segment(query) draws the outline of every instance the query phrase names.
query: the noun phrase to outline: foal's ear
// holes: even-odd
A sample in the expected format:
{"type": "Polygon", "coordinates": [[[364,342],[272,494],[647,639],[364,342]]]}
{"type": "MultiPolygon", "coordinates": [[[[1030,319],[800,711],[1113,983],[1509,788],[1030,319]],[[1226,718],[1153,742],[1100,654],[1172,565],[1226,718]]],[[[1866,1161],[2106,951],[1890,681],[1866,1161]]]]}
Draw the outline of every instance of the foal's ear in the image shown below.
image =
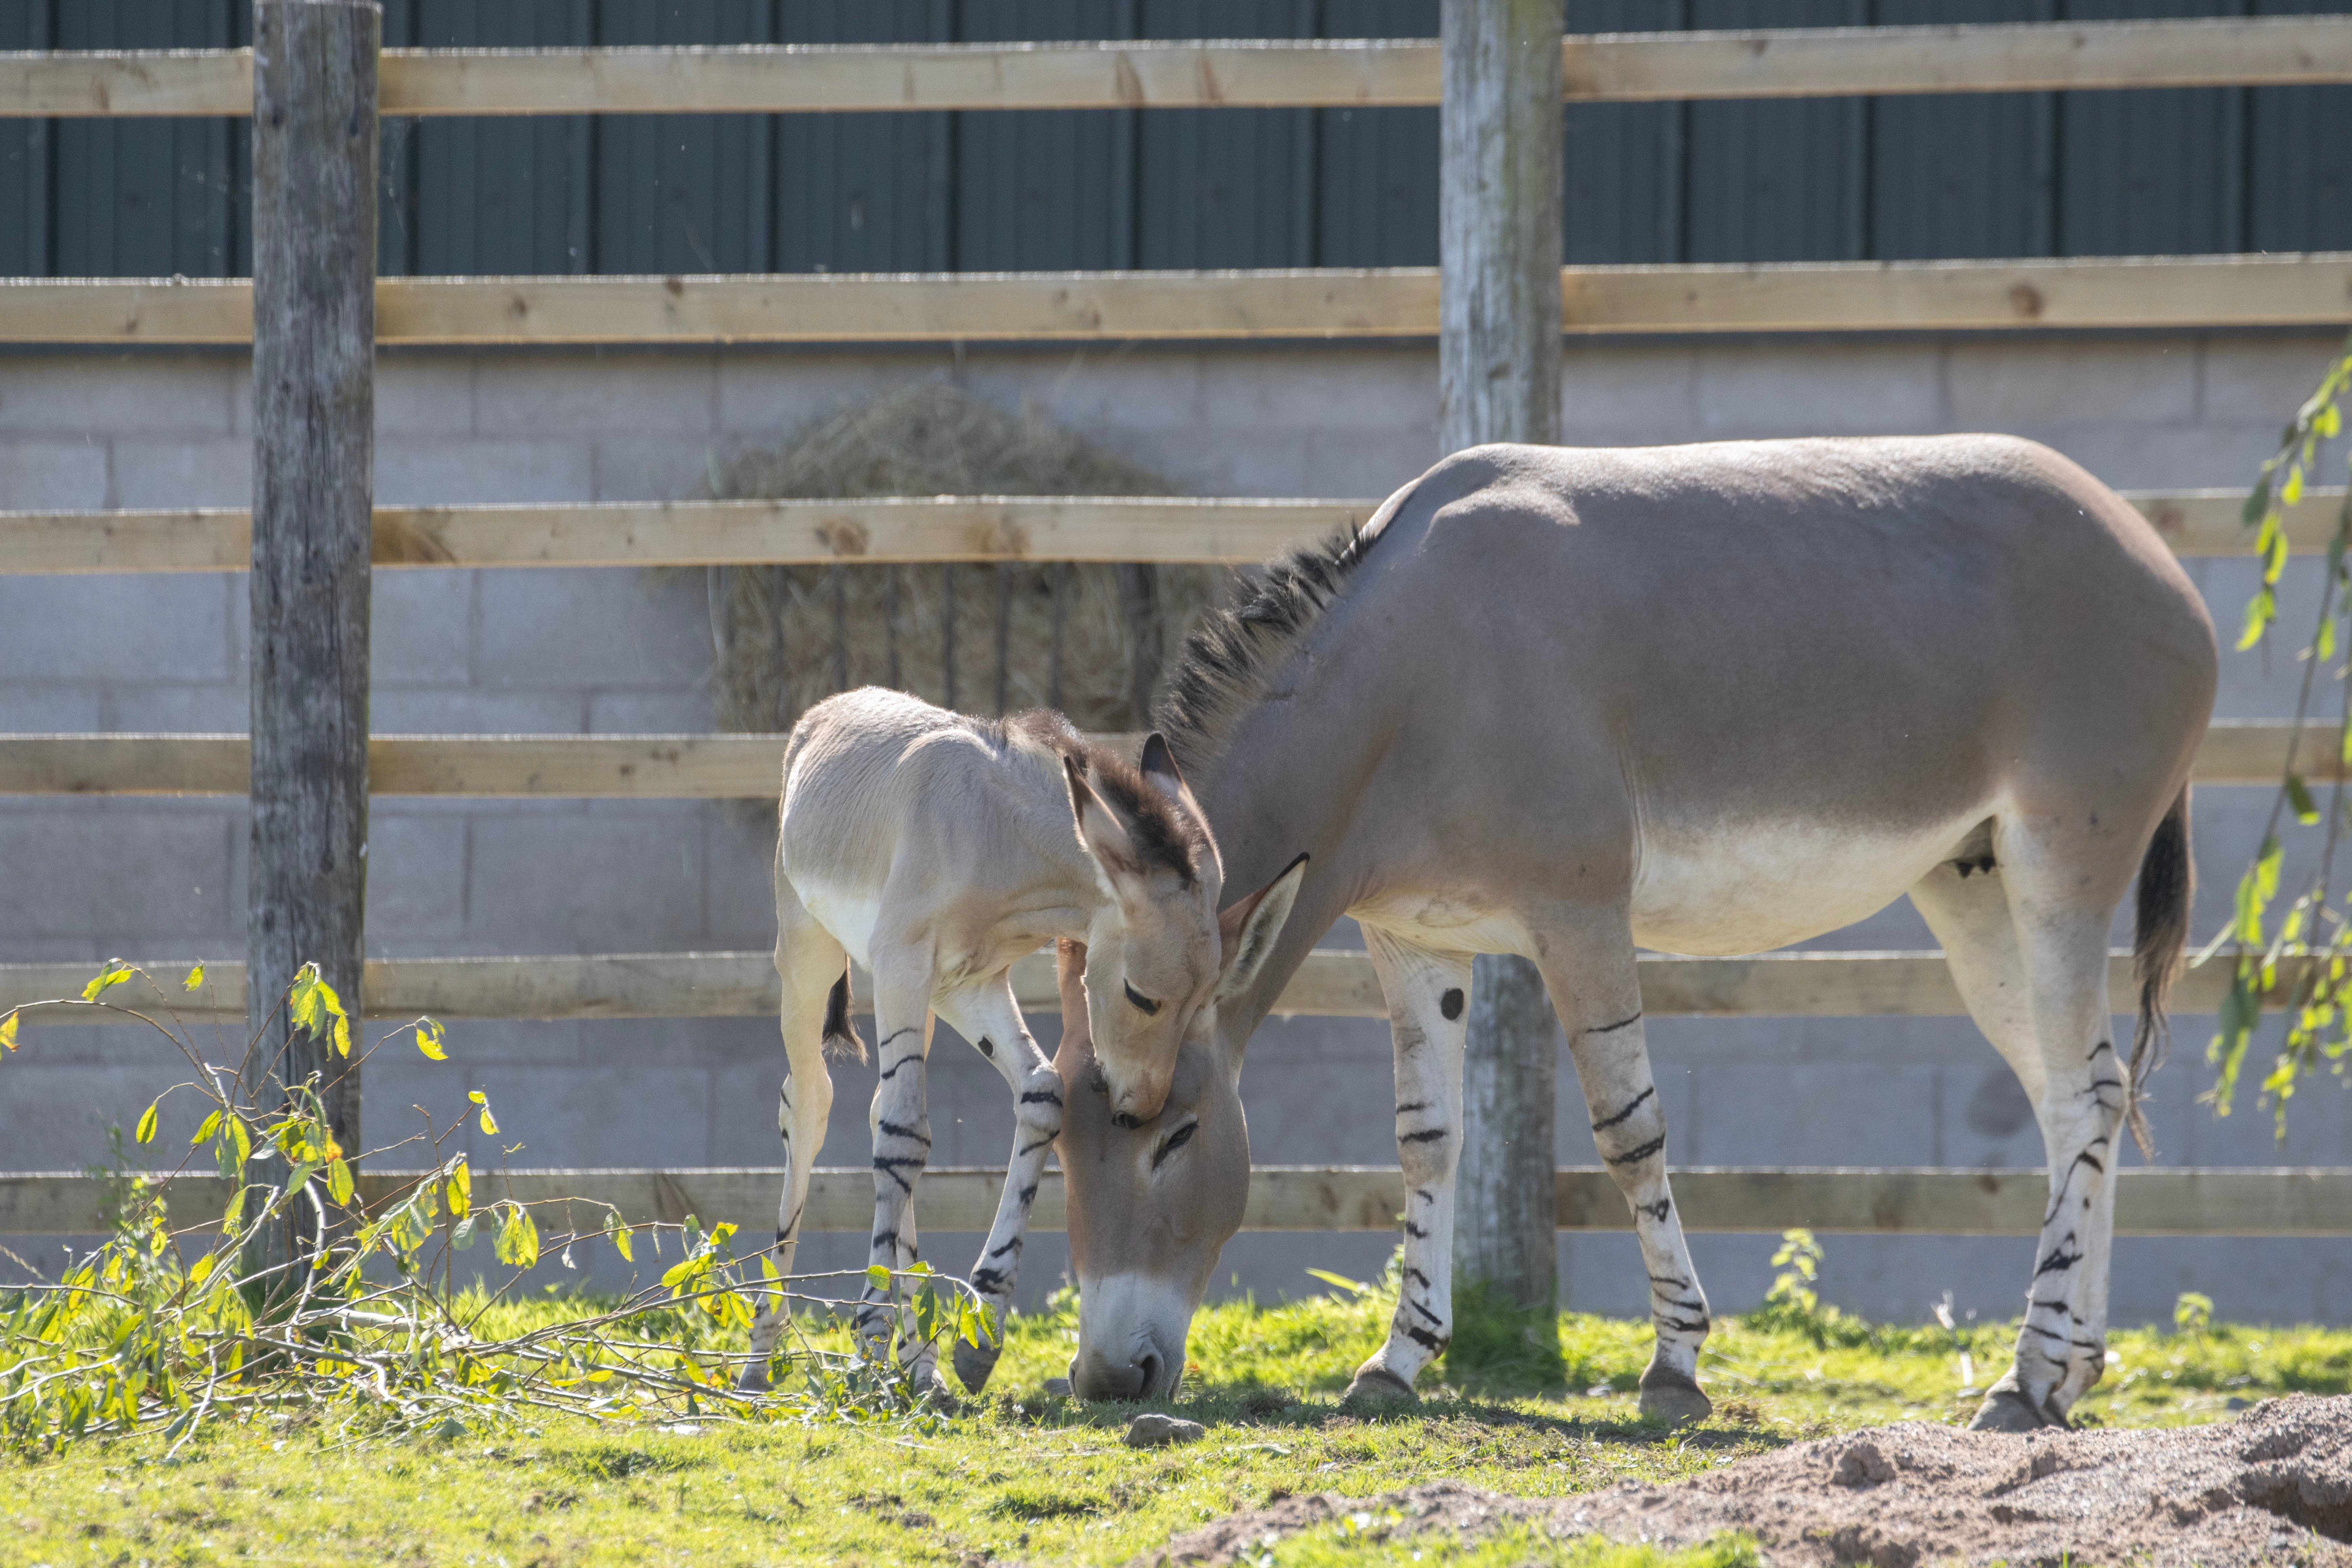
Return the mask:
{"type": "Polygon", "coordinates": [[[1296,900],[1309,858],[1303,851],[1286,868],[1263,889],[1221,911],[1218,917],[1223,956],[1216,997],[1221,1001],[1246,991],[1254,984],[1268,958],[1296,900]]]}
{"type": "Polygon", "coordinates": [[[1168,800],[1198,815],[1198,806],[1177,766],[1171,748],[1161,733],[1155,731],[1147,737],[1141,751],[1139,765],[1143,777],[1168,800]]]}
{"type": "Polygon", "coordinates": [[[1064,762],[1077,837],[1106,874],[1131,878],[1142,876],[1142,861],[1124,824],[1087,782],[1085,763],[1076,757],[1065,755],[1064,762]]]}

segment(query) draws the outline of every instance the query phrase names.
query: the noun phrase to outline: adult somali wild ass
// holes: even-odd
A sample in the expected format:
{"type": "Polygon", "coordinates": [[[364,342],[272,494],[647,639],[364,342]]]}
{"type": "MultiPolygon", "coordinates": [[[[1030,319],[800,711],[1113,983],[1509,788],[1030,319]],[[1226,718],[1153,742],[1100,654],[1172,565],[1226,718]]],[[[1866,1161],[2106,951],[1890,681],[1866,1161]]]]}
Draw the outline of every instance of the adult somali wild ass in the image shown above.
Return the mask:
{"type": "MultiPolygon", "coordinates": [[[[1301,855],[1253,895],[1219,910],[1224,881],[1214,839],[1158,735],[1146,740],[1139,768],[1045,711],[990,721],[955,714],[895,691],[866,688],[818,703],[797,723],[785,750],[775,883],[782,1028],[789,1061],[778,1110],[788,1173],[779,1213],[776,1262],[789,1275],[812,1165],[822,1144],[833,1099],[826,1054],[864,1057],[850,1020],[849,958],[873,974],[880,1072],[871,1114],[877,1199],[871,1262],[900,1270],[919,1258],[912,1197],[931,1147],[924,1069],[933,1014],[944,1018],[1002,1072],[1016,1099],[1017,1124],[1005,1189],[971,1284],[1000,1314],[1013,1289],[1031,1204],[1063,1114],[1063,1087],[1023,1023],[1006,973],[1015,960],[1058,938],[1084,938],[1098,1016],[1087,1021],[1100,1071],[1090,1082],[1107,1115],[1129,1123],[1157,1113],[1187,1033],[1209,1038],[1223,990],[1247,984],[1268,955],[1305,869],[1301,855]]],[[[889,1348],[892,1291],[868,1287],[856,1316],[860,1342],[877,1361],[889,1348]]],[[[784,1316],[772,1297],[755,1318],[744,1384],[761,1387],[784,1316]]],[[[985,1384],[996,1350],[958,1343],[956,1369],[974,1393],[985,1384]]],[[[929,1345],[905,1331],[901,1350],[923,1384],[932,1377],[929,1345]]]]}
{"type": "Polygon", "coordinates": [[[1218,1249],[1239,1224],[1248,1170],[1237,1083],[1245,1043],[1317,938],[1343,912],[1358,919],[1390,1010],[1395,1051],[1395,1128],[1407,1191],[1402,1296],[1388,1341],[1356,1373],[1352,1394],[1401,1396],[1447,1343],[1465,1005],[1475,952],[1522,954],[1538,964],[1565,1026],[1599,1150],[1630,1205],[1651,1286],[1656,1351],[1641,1381],[1643,1412],[1675,1420],[1710,1409],[1695,1374],[1709,1314],[1669,1192],[1665,1121],[1645,1047],[1635,950],[1729,955],[1778,947],[1862,919],[1907,891],[1941,942],[1969,1012],[2032,1098],[2046,1144],[2051,1194],[2013,1367],[1987,1395],[1975,1424],[2008,1429],[2059,1421],[2103,1371],[2116,1129],[2141,1131],[2134,1087],[2154,1065],[2165,995],[2184,945],[2191,882],[2187,780],[2217,681],[2212,630],[2198,595],[2150,528],[2118,497],[2064,458],[2028,441],[1976,437],[1783,441],[1609,450],[1485,446],[1448,458],[1388,501],[1353,538],[1272,565],[1252,600],[1193,636],[1160,717],[1236,880],[1247,886],[1306,847],[1314,866],[1270,962],[1220,1009],[1214,1042],[1184,1047],[1160,1114],[1139,1129],[1116,1127],[1076,1052],[1059,1062],[1068,1104],[1060,1141],[1083,1321],[1073,1382],[1091,1397],[1166,1393],[1218,1249]],[[2112,910],[2137,872],[2137,1027],[2127,1064],[2113,1044],[2105,949],[2112,910]]]}

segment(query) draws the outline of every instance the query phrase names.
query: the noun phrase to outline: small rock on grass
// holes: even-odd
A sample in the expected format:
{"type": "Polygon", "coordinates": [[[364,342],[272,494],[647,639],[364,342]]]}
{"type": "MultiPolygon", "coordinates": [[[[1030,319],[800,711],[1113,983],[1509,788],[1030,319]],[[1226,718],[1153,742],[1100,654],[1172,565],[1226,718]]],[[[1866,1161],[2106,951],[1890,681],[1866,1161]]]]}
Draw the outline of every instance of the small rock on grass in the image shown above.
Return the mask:
{"type": "Polygon", "coordinates": [[[1127,1446],[1138,1447],[1186,1444],[1201,1440],[1206,1436],[1205,1426],[1199,1423],[1156,1413],[1142,1413],[1131,1419],[1122,1440],[1127,1446]]]}

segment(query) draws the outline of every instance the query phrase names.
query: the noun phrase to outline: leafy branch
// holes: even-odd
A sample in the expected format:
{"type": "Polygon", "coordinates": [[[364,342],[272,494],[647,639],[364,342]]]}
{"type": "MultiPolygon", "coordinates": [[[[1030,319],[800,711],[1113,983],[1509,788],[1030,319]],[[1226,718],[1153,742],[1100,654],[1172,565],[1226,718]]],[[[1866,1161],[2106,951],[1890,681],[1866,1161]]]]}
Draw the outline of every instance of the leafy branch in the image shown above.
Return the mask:
{"type": "MultiPolygon", "coordinates": [[[[2277,1136],[2284,1138],[2287,1106],[2303,1075],[2325,1063],[2342,1077],[2352,1043],[2352,900],[2336,902],[2333,874],[2342,830],[2352,818],[2344,774],[2352,767],[2352,689],[2340,651],[2352,644],[2352,492],[2347,492],[2330,540],[2312,639],[2298,656],[2303,665],[2288,750],[2257,854],[2238,882],[2232,918],[2199,958],[2233,943],[2232,978],[2207,1057],[2217,1071],[2207,1099],[2221,1116],[2231,1112],[2252,1039],[2266,1005],[2286,1016],[2286,1036],[2258,1090],[2263,1103],[2274,1106],[2277,1136]],[[2324,810],[2306,781],[2301,742],[2321,668],[2340,685],[2336,755],[2324,766],[2329,785],[2324,810]],[[2273,926],[2269,921],[2281,899],[2288,818],[2295,826],[2321,829],[2316,863],[2273,926]]],[[[2352,341],[2348,341],[2263,466],[2242,512],[2263,574],[2246,607],[2237,648],[2246,651],[2265,641],[2279,617],[2276,591],[2289,552],[2285,513],[2300,505],[2324,446],[2343,431],[2342,400],[2352,388],[2352,341]]]]}
{"type": "MultiPolygon", "coordinates": [[[[208,1424],[308,1419],[351,1440],[454,1434],[473,1424],[500,1426],[530,1410],[556,1410],[607,1421],[687,1416],[935,1424],[940,1415],[912,1377],[915,1342],[878,1363],[811,1345],[793,1307],[830,1311],[841,1305],[794,1288],[825,1279],[856,1279],[884,1294],[907,1290],[917,1336],[996,1342],[1000,1325],[968,1285],[919,1267],[784,1278],[768,1249],[739,1261],[731,1251],[734,1225],[629,1223],[608,1205],[574,1198],[522,1203],[445,1145],[465,1117],[372,1153],[425,1145],[434,1163],[363,1203],[353,1167],[362,1157],[339,1146],[327,1122],[319,1075],[276,1091],[250,1072],[277,1013],[235,1066],[208,1063],[184,1028],[109,998],[142,971],[114,960],[77,997],[30,1005],[98,1008],[146,1023],[170,1039],[196,1070],[137,1118],[136,1142],[155,1144],[166,1100],[188,1092],[210,1103],[175,1172],[121,1175],[103,1245],[68,1265],[59,1281],[0,1291],[0,1443],[26,1454],[54,1452],[82,1438],[159,1432],[173,1454],[208,1424]],[[600,1239],[631,1263],[641,1240],[661,1254],[665,1234],[681,1242],[679,1261],[612,1309],[497,1338],[480,1331],[486,1313],[550,1253],[572,1268],[574,1245],[600,1239]],[[749,1355],[739,1349],[761,1296],[783,1310],[792,1337],[775,1394],[746,1394],[734,1384],[749,1355]],[[175,1229],[166,1204],[173,1182],[205,1158],[229,1193],[217,1218],[175,1229]],[[488,1293],[456,1287],[456,1258],[487,1235],[507,1279],[488,1293]],[[602,1215],[593,1230],[541,1227],[557,1208],[602,1215]],[[277,1226],[304,1239],[290,1258],[255,1245],[277,1226]]],[[[352,1058],[352,1019],[314,964],[300,971],[281,1010],[288,1027],[330,1041],[339,1059],[352,1058]]],[[[424,1017],[385,1034],[361,1058],[405,1034],[430,1061],[447,1059],[442,1026],[424,1017]]],[[[469,1111],[487,1137],[499,1131],[486,1095],[468,1090],[469,1111]]],[[[19,1048],[20,1009],[0,1017],[0,1059],[19,1048]]],[[[205,985],[199,964],[183,988],[205,985]]]]}

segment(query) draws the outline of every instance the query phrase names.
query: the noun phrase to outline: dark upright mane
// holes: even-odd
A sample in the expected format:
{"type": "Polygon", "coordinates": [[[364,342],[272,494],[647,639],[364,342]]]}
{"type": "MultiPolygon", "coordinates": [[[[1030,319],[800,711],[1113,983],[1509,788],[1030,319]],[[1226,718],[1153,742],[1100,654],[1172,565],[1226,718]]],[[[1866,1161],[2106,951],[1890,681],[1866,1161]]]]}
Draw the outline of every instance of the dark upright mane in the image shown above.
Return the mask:
{"type": "Polygon", "coordinates": [[[1109,747],[1077,731],[1060,712],[1041,709],[1013,714],[999,721],[973,720],[984,731],[992,729],[1004,737],[1018,732],[1082,763],[1089,784],[1116,813],[1145,863],[1175,872],[1187,889],[1195,882],[1209,841],[1203,826],[1180,813],[1165,795],[1145,780],[1139,767],[1109,747]]]}
{"type": "Polygon", "coordinates": [[[1189,636],[1154,719],[1181,764],[1190,770],[1204,767],[1223,752],[1234,722],[1263,695],[1275,667],[1341,592],[1395,509],[1410,493],[1411,487],[1387,501],[1362,527],[1293,551],[1267,564],[1245,598],[1204,616],[1189,636]]]}

